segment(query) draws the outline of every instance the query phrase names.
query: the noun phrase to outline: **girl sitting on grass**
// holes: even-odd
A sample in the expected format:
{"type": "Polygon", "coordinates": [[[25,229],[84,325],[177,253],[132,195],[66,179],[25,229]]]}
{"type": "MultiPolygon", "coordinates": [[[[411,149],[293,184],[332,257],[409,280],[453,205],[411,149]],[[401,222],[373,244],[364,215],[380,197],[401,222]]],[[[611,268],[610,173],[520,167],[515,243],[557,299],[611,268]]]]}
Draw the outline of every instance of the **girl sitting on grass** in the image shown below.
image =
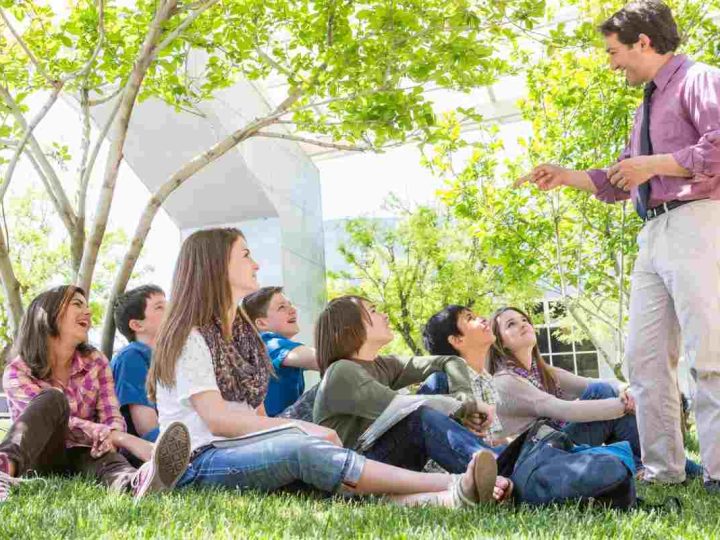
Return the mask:
{"type": "Polygon", "coordinates": [[[242,298],[258,289],[256,274],[258,270],[242,233],[236,229],[212,229],[193,233],[183,242],[175,270],[169,308],[159,333],[148,379],[150,396],[157,404],[161,429],[173,421],[183,421],[190,430],[193,451],[190,466],[178,482],[179,486],[242,488],[270,491],[302,483],[327,492],[343,490],[357,493],[384,494],[401,505],[425,504],[456,507],[503,498],[509,485],[507,479],[496,476],[496,466],[492,454],[480,452],[475,455],[462,475],[424,474],[400,469],[369,460],[343,447],[334,431],[309,423],[264,416],[261,408],[272,372],[264,345],[256,331],[238,305],[242,298]],[[281,432],[265,438],[232,439],[295,423],[302,431],[281,432]]]}
{"type": "Polygon", "coordinates": [[[107,358],[87,343],[91,317],[84,290],[71,285],[64,285],[43,292],[32,301],[22,320],[15,344],[18,356],[9,362],[4,371],[3,386],[7,394],[13,423],[7,435],[0,445],[0,503],[8,498],[10,487],[22,481],[22,475],[31,470],[41,474],[60,473],[83,473],[94,477],[115,490],[131,490],[138,498],[146,493],[170,488],[187,465],[190,447],[187,429],[181,424],[169,424],[153,448],[151,443],[125,433],[125,425],[114,390],[112,375],[107,358]],[[146,463],[137,471],[118,450],[129,451],[146,463]]]}
{"type": "MultiPolygon", "coordinates": [[[[577,444],[596,446],[619,441],[628,441],[633,451],[636,466],[642,478],[641,454],[634,400],[629,389],[623,388],[615,381],[606,381],[582,377],[545,363],[539,351],[535,329],[528,315],[518,308],[506,307],[497,311],[492,318],[492,329],[497,339],[489,350],[488,367],[500,397],[497,411],[504,430],[503,436],[514,436],[524,431],[538,418],[550,418],[577,444]]],[[[687,458],[685,468],[688,477],[702,476],[702,467],[687,458]]]]}

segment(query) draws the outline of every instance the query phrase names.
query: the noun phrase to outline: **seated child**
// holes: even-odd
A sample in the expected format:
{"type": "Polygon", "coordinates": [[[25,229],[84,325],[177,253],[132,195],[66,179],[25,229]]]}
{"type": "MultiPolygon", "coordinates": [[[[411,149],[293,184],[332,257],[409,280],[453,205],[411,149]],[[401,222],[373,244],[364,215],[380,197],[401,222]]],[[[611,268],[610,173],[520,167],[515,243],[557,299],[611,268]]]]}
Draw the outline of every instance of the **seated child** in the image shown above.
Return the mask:
{"type": "Polygon", "coordinates": [[[271,417],[275,417],[298,400],[305,390],[304,373],[305,369],[318,370],[315,349],[292,340],[299,332],[297,311],[290,300],[283,293],[282,287],[263,287],[243,299],[243,306],[249,318],[257,328],[267,348],[276,377],[270,378],[267,395],[264,402],[266,414],[271,417]]]}
{"type": "MultiPolygon", "coordinates": [[[[423,340],[426,350],[432,355],[455,355],[464,359],[470,369],[473,394],[476,398],[495,407],[499,400],[491,375],[487,371],[485,365],[486,357],[495,339],[489,320],[474,314],[468,307],[457,305],[450,305],[430,317],[423,330],[423,340]]],[[[417,393],[440,394],[448,394],[447,379],[443,373],[436,373],[419,389],[417,393]]],[[[487,437],[494,443],[507,443],[507,438],[501,438],[502,424],[496,413],[487,437]]]]}
{"type": "Polygon", "coordinates": [[[39,474],[81,474],[95,478],[114,490],[132,492],[139,497],[151,491],[170,489],[185,470],[190,456],[190,434],[180,421],[167,424],[154,448],[150,443],[125,432],[125,423],[120,413],[113,386],[113,380],[107,359],[87,342],[91,316],[84,291],[76,286],[64,285],[43,292],[31,302],[22,320],[15,343],[17,356],[8,363],[4,371],[3,385],[8,397],[13,423],[6,437],[0,444],[0,503],[8,499],[10,487],[21,482],[23,475],[32,470],[39,474]],[[118,450],[125,450],[147,462],[137,471],[118,450]]]}
{"type": "Polygon", "coordinates": [[[465,469],[472,455],[479,450],[491,448],[481,437],[492,421],[493,408],[474,397],[470,385],[470,375],[466,362],[455,356],[434,356],[403,358],[392,356],[379,356],[379,351],[393,339],[387,316],[377,311],[374,305],[365,299],[353,295],[332,300],[320,315],[316,327],[316,343],[319,363],[323,376],[314,405],[314,419],[316,423],[335,430],[346,447],[360,450],[369,458],[412,470],[421,470],[431,458],[448,472],[457,473],[465,469]],[[458,402],[454,418],[462,418],[464,426],[446,414],[424,404],[408,414],[373,441],[365,443],[360,436],[392,405],[401,407],[405,397],[398,394],[399,389],[422,382],[435,372],[445,372],[451,394],[458,402]]]}
{"type": "Polygon", "coordinates": [[[159,434],[158,417],[155,405],[149,401],[145,387],[153,349],[160,324],[165,310],[166,300],[163,290],[156,285],[145,285],[126,292],[117,299],[114,310],[115,325],[130,343],[118,352],[111,363],[116,391],[122,413],[125,419],[129,433],[153,442],[159,434]]]}
{"type": "MultiPolygon", "coordinates": [[[[504,435],[513,436],[525,430],[538,418],[549,418],[577,444],[596,446],[618,441],[629,441],[638,468],[642,469],[641,452],[637,422],[634,412],[635,404],[629,389],[623,388],[615,381],[586,378],[545,363],[539,351],[536,332],[528,314],[516,307],[506,307],[497,311],[492,318],[491,327],[496,339],[488,351],[487,364],[500,398],[497,412],[502,422],[504,435]]],[[[702,476],[702,466],[687,458],[685,468],[687,476],[702,476]]]]}

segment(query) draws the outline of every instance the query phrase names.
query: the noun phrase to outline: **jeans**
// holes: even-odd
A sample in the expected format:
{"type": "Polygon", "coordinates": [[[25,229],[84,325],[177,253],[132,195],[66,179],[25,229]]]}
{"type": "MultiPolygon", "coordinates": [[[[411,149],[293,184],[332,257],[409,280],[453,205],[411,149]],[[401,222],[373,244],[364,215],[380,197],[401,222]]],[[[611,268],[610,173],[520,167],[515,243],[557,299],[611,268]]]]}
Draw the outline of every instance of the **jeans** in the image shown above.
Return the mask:
{"type": "MultiPolygon", "coordinates": [[[[617,419],[591,422],[576,422],[567,424],[562,430],[577,444],[586,444],[592,446],[598,446],[608,443],[623,441],[629,442],[632,449],[636,467],[642,468],[641,453],[637,421],[634,414],[628,414],[617,419]]],[[[618,392],[609,384],[604,382],[590,383],[580,398],[582,400],[617,398],[618,392]]],[[[702,466],[686,458],[685,469],[688,476],[702,476],[702,466]]]]}
{"type": "Polygon", "coordinates": [[[70,410],[67,399],[61,391],[50,389],[45,389],[32,399],[10,428],[8,433],[0,445],[0,453],[4,454],[16,465],[16,476],[20,476],[33,469],[40,474],[83,474],[97,479],[114,490],[118,491],[128,489],[131,481],[137,471],[124,456],[117,452],[109,452],[98,458],[93,458],[90,454],[90,448],[84,447],[65,448],[70,410]]]}
{"type": "Polygon", "coordinates": [[[461,473],[465,471],[474,453],[484,449],[492,451],[496,457],[502,451],[501,447],[492,447],[451,418],[444,414],[429,407],[421,406],[385,433],[365,454],[367,458],[410,470],[421,471],[430,458],[450,473],[461,473]]]}
{"type": "Polygon", "coordinates": [[[422,395],[445,395],[449,394],[449,385],[447,375],[443,372],[437,372],[430,375],[424,382],[415,394],[422,395]]]}
{"type": "Polygon", "coordinates": [[[335,492],[342,483],[353,486],[358,484],[365,462],[365,458],[350,450],[338,447],[321,439],[301,434],[281,434],[275,437],[252,443],[225,448],[210,446],[193,458],[186,471],[177,483],[178,487],[192,485],[200,486],[254,489],[264,491],[271,491],[301,483],[328,492],[335,492]]]}

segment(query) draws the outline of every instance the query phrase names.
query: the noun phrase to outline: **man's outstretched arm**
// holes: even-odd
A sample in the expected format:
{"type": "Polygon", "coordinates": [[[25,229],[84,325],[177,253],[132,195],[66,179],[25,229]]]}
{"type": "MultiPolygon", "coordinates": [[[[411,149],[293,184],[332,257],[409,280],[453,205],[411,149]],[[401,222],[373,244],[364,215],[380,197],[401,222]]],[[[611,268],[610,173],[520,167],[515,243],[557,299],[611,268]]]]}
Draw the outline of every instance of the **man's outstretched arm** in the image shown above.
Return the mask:
{"type": "Polygon", "coordinates": [[[551,190],[561,186],[567,186],[586,191],[594,194],[597,193],[597,188],[587,172],[583,171],[578,171],[551,164],[543,164],[534,168],[529,175],[531,180],[543,191],[551,190]]]}

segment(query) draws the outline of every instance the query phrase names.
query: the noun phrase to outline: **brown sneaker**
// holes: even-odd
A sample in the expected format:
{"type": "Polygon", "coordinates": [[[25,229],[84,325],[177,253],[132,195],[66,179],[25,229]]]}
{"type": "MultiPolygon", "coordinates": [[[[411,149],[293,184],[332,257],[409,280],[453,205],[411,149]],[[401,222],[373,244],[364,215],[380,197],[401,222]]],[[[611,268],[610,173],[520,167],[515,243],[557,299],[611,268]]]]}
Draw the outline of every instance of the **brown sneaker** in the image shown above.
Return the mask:
{"type": "Polygon", "coordinates": [[[186,426],[180,422],[173,422],[162,433],[155,444],[151,459],[140,468],[132,481],[131,485],[136,501],[148,493],[165,491],[173,488],[180,477],[186,470],[190,455],[190,435],[186,426]]]}

